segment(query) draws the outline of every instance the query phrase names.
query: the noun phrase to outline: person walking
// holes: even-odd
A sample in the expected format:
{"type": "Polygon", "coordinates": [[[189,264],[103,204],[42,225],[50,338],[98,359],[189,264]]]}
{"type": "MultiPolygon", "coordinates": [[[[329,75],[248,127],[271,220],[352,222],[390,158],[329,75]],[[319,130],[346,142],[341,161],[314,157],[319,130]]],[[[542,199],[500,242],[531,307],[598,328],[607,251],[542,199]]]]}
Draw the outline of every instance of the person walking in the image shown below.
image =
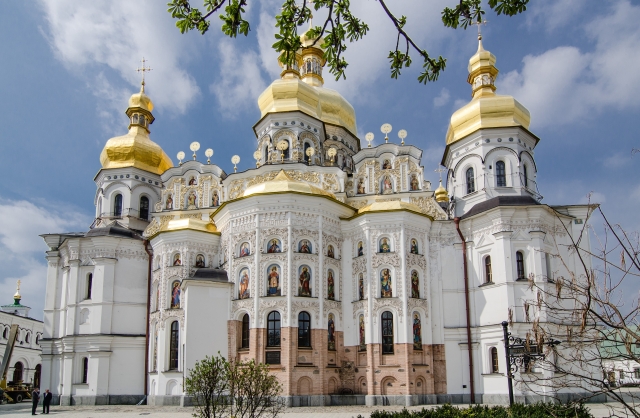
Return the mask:
{"type": "Polygon", "coordinates": [[[50,389],[46,389],[45,392],[43,399],[43,414],[49,414],[50,402],[51,404],[52,397],[52,393],[48,390],[50,389]]]}
{"type": "Polygon", "coordinates": [[[35,388],[33,392],[32,393],[32,415],[36,415],[36,411],[40,397],[39,390],[39,388],[35,388]]]}

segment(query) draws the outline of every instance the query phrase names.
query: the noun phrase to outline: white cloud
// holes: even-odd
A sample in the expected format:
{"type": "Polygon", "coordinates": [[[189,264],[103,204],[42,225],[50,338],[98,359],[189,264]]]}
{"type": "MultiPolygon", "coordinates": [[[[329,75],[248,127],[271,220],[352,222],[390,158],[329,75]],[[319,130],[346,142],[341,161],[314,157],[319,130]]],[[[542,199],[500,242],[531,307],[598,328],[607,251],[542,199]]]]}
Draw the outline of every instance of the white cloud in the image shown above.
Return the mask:
{"type": "MultiPolygon", "coordinates": [[[[153,70],[147,76],[147,90],[155,103],[161,108],[174,112],[183,113],[199,94],[199,89],[194,79],[184,68],[184,63],[195,50],[192,46],[197,37],[180,34],[166,9],[165,4],[152,1],[107,0],[86,2],[67,0],[46,1],[41,0],[40,4],[45,13],[48,26],[44,32],[58,59],[70,70],[89,81],[96,79],[103,84],[105,80],[103,70],[109,68],[116,71],[120,77],[133,86],[139,86],[140,77],[135,70],[139,65],[142,55],[148,60],[153,70]]],[[[102,98],[103,90],[99,88],[93,92],[98,98],[102,98]]],[[[125,101],[119,104],[118,112],[122,112],[125,101]]],[[[134,87],[128,93],[133,93],[139,87],[134,87]]],[[[111,98],[105,98],[108,105],[111,98]]]]}
{"type": "Polygon", "coordinates": [[[594,40],[595,46],[593,52],[584,52],[573,46],[561,46],[535,56],[529,55],[524,58],[522,70],[508,72],[499,83],[499,91],[517,97],[530,111],[533,116],[532,124],[539,127],[572,123],[589,118],[594,112],[600,112],[606,109],[636,108],[640,105],[640,61],[640,26],[636,25],[640,18],[640,7],[621,0],[614,4],[610,13],[584,25],[584,30],[588,36],[594,40]]]}
{"type": "Polygon", "coordinates": [[[224,116],[232,119],[238,116],[238,112],[255,105],[255,101],[266,86],[260,71],[258,54],[253,51],[241,52],[235,47],[232,40],[222,40],[218,46],[220,58],[220,75],[216,82],[209,86],[210,91],[215,95],[219,103],[219,109],[224,116]]]}
{"type": "Polygon", "coordinates": [[[540,0],[531,3],[525,15],[527,27],[544,25],[548,32],[554,31],[569,22],[574,22],[580,17],[578,17],[584,9],[584,5],[582,0],[540,0]]]}
{"type": "Polygon", "coordinates": [[[619,169],[624,167],[628,165],[632,162],[632,158],[631,153],[624,153],[618,152],[608,157],[603,160],[603,164],[605,168],[614,169],[619,169]]]}
{"type": "Polygon", "coordinates": [[[72,209],[67,209],[63,212],[58,212],[50,207],[38,206],[30,202],[22,200],[17,201],[0,199],[0,262],[4,267],[0,277],[0,295],[4,295],[0,304],[6,304],[11,303],[11,296],[15,293],[16,281],[21,280],[21,292],[23,304],[31,307],[30,316],[41,319],[46,285],[46,265],[43,255],[47,247],[39,235],[45,233],[85,230],[91,221],[87,216],[72,209]]]}
{"type": "Polygon", "coordinates": [[[450,98],[450,94],[448,89],[444,88],[443,88],[438,96],[434,98],[433,103],[434,103],[434,107],[441,107],[445,105],[449,102],[450,98]]]}

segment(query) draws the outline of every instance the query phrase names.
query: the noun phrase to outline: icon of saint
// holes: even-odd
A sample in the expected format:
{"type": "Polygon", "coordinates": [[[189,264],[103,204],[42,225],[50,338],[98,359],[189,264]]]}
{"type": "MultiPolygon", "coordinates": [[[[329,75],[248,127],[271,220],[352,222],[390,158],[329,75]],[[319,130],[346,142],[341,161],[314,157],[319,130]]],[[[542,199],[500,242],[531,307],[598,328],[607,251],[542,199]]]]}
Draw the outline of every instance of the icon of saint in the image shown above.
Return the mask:
{"type": "Polygon", "coordinates": [[[422,350],[421,331],[421,322],[418,314],[414,312],[413,325],[413,345],[415,350],[422,350]]]}
{"type": "Polygon", "coordinates": [[[173,283],[172,292],[171,304],[171,308],[180,308],[180,292],[181,294],[180,283],[177,281],[173,283]]]}
{"type": "Polygon", "coordinates": [[[383,238],[380,243],[380,253],[389,253],[390,251],[390,247],[389,242],[387,238],[383,238]]]}
{"type": "Polygon", "coordinates": [[[310,283],[311,277],[308,267],[303,266],[299,277],[299,296],[311,297],[310,283]]]}
{"type": "Polygon", "coordinates": [[[380,278],[381,286],[381,297],[384,298],[392,297],[392,281],[389,269],[383,269],[381,273],[381,280],[380,278]]]}
{"type": "Polygon", "coordinates": [[[174,255],[173,266],[181,266],[181,261],[180,254],[178,253],[174,255]]]}
{"type": "Polygon", "coordinates": [[[419,254],[418,249],[418,244],[416,240],[414,239],[411,240],[410,252],[413,254],[419,254]]]}
{"type": "Polygon", "coordinates": [[[204,268],[205,266],[205,260],[203,255],[199,254],[196,257],[196,261],[195,266],[199,268],[204,268]]]}
{"type": "Polygon", "coordinates": [[[167,210],[171,210],[173,207],[173,202],[172,195],[170,194],[168,194],[166,201],[165,207],[167,210]]]}
{"type": "Polygon", "coordinates": [[[249,293],[249,278],[248,271],[247,269],[243,269],[241,273],[240,281],[239,286],[239,299],[242,299],[249,298],[250,294],[249,293]]]}
{"type": "Polygon", "coordinates": [[[270,243],[267,250],[268,253],[280,253],[281,251],[279,243],[280,242],[276,239],[272,239],[270,242],[270,243]]]}
{"type": "Polygon", "coordinates": [[[363,250],[363,244],[361,240],[359,243],[358,241],[358,248],[357,252],[358,256],[363,256],[364,251],[363,250]]]}
{"type": "Polygon", "coordinates": [[[278,267],[274,265],[271,268],[268,278],[268,296],[280,296],[279,275],[278,271],[278,267]]]}
{"type": "Polygon", "coordinates": [[[420,297],[419,286],[419,278],[418,273],[416,270],[412,270],[411,275],[411,297],[414,298],[418,298],[420,297]]]}
{"type": "Polygon", "coordinates": [[[328,247],[327,256],[331,258],[335,258],[334,249],[333,245],[328,245],[328,247]]]}
{"type": "Polygon", "coordinates": [[[242,244],[240,250],[240,257],[242,257],[250,255],[249,244],[246,242],[242,244]]]}
{"type": "Polygon", "coordinates": [[[335,287],[334,282],[333,271],[329,269],[328,273],[327,284],[327,299],[332,300],[336,299],[335,298],[335,287]]]}

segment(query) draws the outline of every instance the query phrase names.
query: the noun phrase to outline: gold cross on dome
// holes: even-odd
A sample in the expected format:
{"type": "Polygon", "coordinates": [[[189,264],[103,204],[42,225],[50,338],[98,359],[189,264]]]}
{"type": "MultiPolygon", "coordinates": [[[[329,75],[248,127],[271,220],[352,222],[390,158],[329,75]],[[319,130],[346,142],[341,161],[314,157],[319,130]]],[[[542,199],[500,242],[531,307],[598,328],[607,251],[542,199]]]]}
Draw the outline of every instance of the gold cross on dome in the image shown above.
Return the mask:
{"type": "Polygon", "coordinates": [[[147,60],[143,57],[141,61],[142,65],[142,67],[136,69],[137,72],[142,73],[142,83],[141,83],[144,87],[145,83],[145,73],[150,71],[153,69],[149,67],[145,67],[145,63],[147,63],[147,60]]]}
{"type": "Polygon", "coordinates": [[[438,169],[434,170],[435,172],[439,173],[440,179],[441,182],[442,180],[442,173],[447,171],[447,169],[443,167],[439,167],[438,169]]]}
{"type": "Polygon", "coordinates": [[[17,291],[18,291],[20,290],[21,280],[17,280],[17,291]]]}
{"type": "Polygon", "coordinates": [[[489,22],[486,20],[482,20],[484,21],[473,22],[469,24],[471,25],[475,25],[477,26],[478,34],[478,39],[482,39],[481,29],[481,25],[485,25],[489,22]]]}

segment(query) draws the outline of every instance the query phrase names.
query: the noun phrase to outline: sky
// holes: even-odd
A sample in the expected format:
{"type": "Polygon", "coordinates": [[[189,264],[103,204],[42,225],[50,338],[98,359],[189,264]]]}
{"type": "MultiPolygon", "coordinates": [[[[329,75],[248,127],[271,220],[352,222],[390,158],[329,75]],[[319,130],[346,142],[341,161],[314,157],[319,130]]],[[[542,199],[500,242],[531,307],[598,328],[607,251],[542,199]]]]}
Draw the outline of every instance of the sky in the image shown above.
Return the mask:
{"type": "MultiPolygon", "coordinates": [[[[195,140],[215,152],[212,161],[231,173],[231,155],[240,155],[239,171],[252,167],[256,139],[251,128],[260,116],[256,98],[280,73],[273,49],[275,16],[281,4],[275,0],[250,1],[246,15],[252,26],[248,37],[224,38],[216,17],[208,34],[180,34],[161,0],[70,0],[6,1],[0,2],[0,173],[4,179],[0,187],[0,304],[12,303],[16,280],[21,279],[23,303],[32,307],[31,316],[41,320],[46,282],[45,245],[39,234],[87,230],[93,219],[96,187],[93,179],[100,168],[99,155],[108,138],[125,134],[128,122],[125,113],[128,97],[139,90],[140,75],[135,71],[144,55],[153,70],[147,75],[146,90],[155,105],[151,136],[177,164],[176,154],[195,140]]],[[[590,3],[583,0],[531,0],[528,11],[516,17],[497,16],[488,10],[482,44],[498,58],[497,94],[511,94],[532,112],[530,130],[541,139],[535,151],[539,190],[548,205],[587,203],[587,195],[600,204],[609,218],[629,231],[640,231],[640,222],[635,212],[640,204],[640,154],[631,155],[640,144],[637,139],[640,98],[640,3],[623,0],[590,3]]],[[[447,58],[447,68],[436,83],[418,84],[419,59],[396,80],[389,78],[388,52],[395,44],[394,28],[376,0],[352,0],[353,12],[371,26],[364,40],[347,46],[347,80],[334,81],[325,70],[325,86],[340,91],[356,109],[358,136],[374,131],[374,145],[381,142],[380,125],[392,123],[392,141],[400,129],[408,130],[406,141],[422,149],[426,177],[437,185],[437,169],[444,150],[445,136],[451,114],[470,99],[471,88],[466,81],[468,59],[477,51],[477,31],[445,28],[439,19],[443,7],[456,5],[456,0],[396,0],[389,4],[396,15],[408,15],[407,31],[417,43],[434,55],[447,58]]]]}

